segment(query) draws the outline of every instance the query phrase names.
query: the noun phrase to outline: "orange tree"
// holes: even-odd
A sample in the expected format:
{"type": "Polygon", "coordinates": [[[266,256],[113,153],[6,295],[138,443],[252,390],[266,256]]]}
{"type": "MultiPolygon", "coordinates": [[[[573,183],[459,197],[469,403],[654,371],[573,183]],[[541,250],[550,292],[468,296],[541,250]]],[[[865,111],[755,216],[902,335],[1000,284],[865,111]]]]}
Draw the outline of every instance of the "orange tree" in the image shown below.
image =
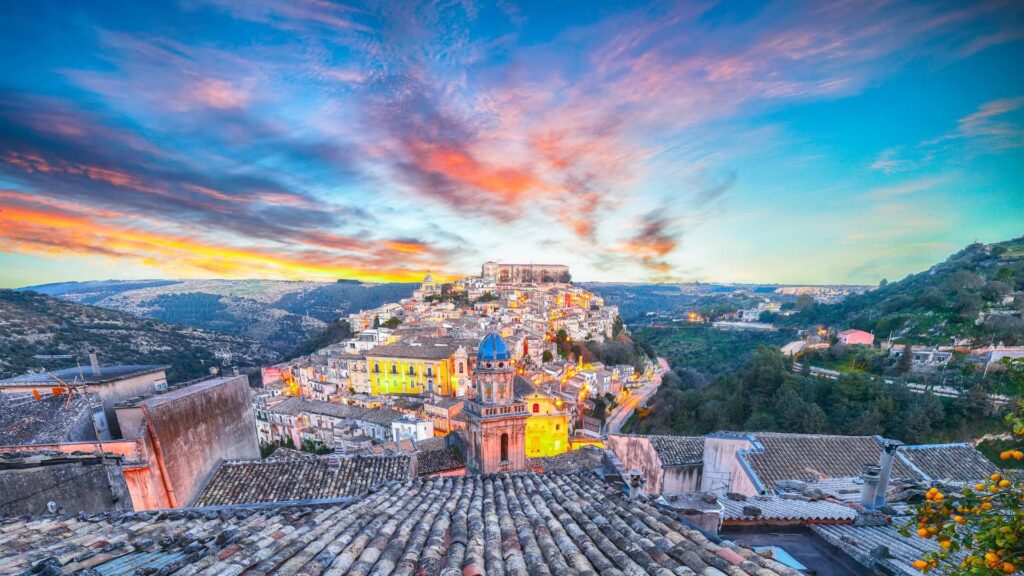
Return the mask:
{"type": "MultiPolygon", "coordinates": [[[[915,561],[913,565],[923,572],[939,569],[945,574],[978,576],[1015,573],[1024,569],[1024,483],[1019,479],[1005,478],[997,472],[985,481],[945,494],[937,487],[932,487],[925,495],[925,502],[917,507],[912,522],[903,528],[904,535],[915,533],[918,537],[936,540],[939,549],[915,561]]],[[[1014,409],[1005,417],[1018,445],[1024,444],[1024,401],[1018,401],[1014,409]]],[[[1006,363],[1019,398],[1024,385],[1024,359],[1006,363]]],[[[1000,455],[1001,460],[1024,460],[1024,451],[1015,448],[1003,451],[1000,455]]]]}

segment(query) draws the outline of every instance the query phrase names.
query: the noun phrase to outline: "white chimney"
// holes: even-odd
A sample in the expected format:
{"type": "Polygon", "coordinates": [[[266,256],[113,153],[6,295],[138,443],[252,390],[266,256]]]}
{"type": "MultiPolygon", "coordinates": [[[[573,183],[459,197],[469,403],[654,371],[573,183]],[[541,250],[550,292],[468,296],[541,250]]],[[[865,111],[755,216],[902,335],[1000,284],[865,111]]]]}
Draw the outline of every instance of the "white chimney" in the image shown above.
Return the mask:
{"type": "Polygon", "coordinates": [[[890,480],[894,457],[897,449],[903,443],[895,440],[883,440],[883,449],[880,455],[879,464],[880,476],[874,503],[874,509],[883,508],[886,504],[887,491],[890,480]]]}
{"type": "Polygon", "coordinates": [[[97,353],[94,348],[89,348],[88,353],[90,361],[92,375],[99,376],[103,373],[99,362],[97,353]]]}
{"type": "Polygon", "coordinates": [[[880,466],[869,464],[863,465],[861,477],[863,481],[861,493],[860,504],[868,509],[874,509],[880,481],[880,466]]]}

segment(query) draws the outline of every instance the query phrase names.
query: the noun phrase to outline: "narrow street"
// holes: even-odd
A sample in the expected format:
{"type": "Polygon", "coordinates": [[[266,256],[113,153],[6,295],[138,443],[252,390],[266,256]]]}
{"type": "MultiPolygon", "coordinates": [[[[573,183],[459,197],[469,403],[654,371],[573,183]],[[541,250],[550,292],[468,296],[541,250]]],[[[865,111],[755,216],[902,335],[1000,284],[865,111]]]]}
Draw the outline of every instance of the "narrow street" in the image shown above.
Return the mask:
{"type": "Polygon", "coordinates": [[[658,358],[658,366],[652,379],[640,388],[633,391],[609,416],[607,420],[607,434],[616,434],[620,432],[622,426],[634,412],[636,407],[654,395],[661,383],[662,375],[669,369],[667,361],[663,358],[658,358]]]}

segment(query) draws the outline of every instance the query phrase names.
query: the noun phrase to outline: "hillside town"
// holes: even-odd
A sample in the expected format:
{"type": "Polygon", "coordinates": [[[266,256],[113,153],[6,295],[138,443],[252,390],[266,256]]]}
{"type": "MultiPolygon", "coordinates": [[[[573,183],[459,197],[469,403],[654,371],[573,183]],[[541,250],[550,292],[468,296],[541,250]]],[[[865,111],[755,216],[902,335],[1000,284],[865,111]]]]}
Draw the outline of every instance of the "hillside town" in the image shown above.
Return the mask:
{"type": "MultiPolygon", "coordinates": [[[[575,341],[602,343],[626,337],[615,306],[570,283],[568,267],[486,263],[478,276],[436,283],[429,274],[411,298],[351,315],[352,336],[294,361],[262,368],[262,385],[253,388],[244,374],[215,374],[193,381],[168,384],[164,365],[104,365],[98,351],[89,351],[89,366],[18,376],[0,382],[0,573],[102,573],[216,574],[252,571],[283,573],[580,574],[913,574],[918,558],[937,547],[936,541],[905,536],[899,530],[931,486],[951,490],[991,479],[1002,472],[968,443],[908,445],[884,437],[725,431],[699,436],[621,434],[622,422],[651,397],[668,367],[664,360],[641,357],[634,365],[587,362],[568,345],[575,341]]],[[[841,332],[844,345],[869,345],[862,333],[841,332]]]]}
{"type": "Polygon", "coordinates": [[[467,429],[471,421],[466,402],[481,395],[477,373],[483,365],[481,341],[487,339],[502,350],[501,367],[512,373],[507,392],[531,406],[526,422],[525,455],[536,458],[560,455],[582,445],[595,443],[602,433],[603,413],[594,418],[595,407],[617,405],[657,377],[653,359],[642,357],[633,364],[607,365],[577,357],[568,347],[573,342],[603,343],[616,337],[618,309],[592,293],[571,285],[568,266],[500,264],[489,262],[482,266],[480,275],[443,283],[434,281],[429,273],[411,298],[349,315],[353,336],[297,359],[262,369],[263,389],[254,399],[262,446],[303,447],[345,453],[386,442],[422,441],[467,429]]]}

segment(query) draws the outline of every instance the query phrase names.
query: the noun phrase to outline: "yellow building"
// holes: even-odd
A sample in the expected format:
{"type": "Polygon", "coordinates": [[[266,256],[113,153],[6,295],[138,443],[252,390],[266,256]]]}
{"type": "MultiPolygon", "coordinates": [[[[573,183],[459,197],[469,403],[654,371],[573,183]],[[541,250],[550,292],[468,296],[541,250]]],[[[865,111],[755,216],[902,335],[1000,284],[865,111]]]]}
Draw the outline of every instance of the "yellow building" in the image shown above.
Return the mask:
{"type": "Polygon", "coordinates": [[[526,445],[526,456],[532,458],[554,456],[569,451],[569,414],[562,400],[555,399],[537,392],[523,396],[522,400],[526,405],[528,416],[526,423],[525,437],[526,445]]]}
{"type": "Polygon", "coordinates": [[[431,393],[443,396],[455,396],[458,380],[468,378],[470,370],[466,348],[444,342],[425,340],[420,342],[399,342],[376,347],[366,353],[367,367],[369,371],[370,393],[374,395],[431,393]]]}

